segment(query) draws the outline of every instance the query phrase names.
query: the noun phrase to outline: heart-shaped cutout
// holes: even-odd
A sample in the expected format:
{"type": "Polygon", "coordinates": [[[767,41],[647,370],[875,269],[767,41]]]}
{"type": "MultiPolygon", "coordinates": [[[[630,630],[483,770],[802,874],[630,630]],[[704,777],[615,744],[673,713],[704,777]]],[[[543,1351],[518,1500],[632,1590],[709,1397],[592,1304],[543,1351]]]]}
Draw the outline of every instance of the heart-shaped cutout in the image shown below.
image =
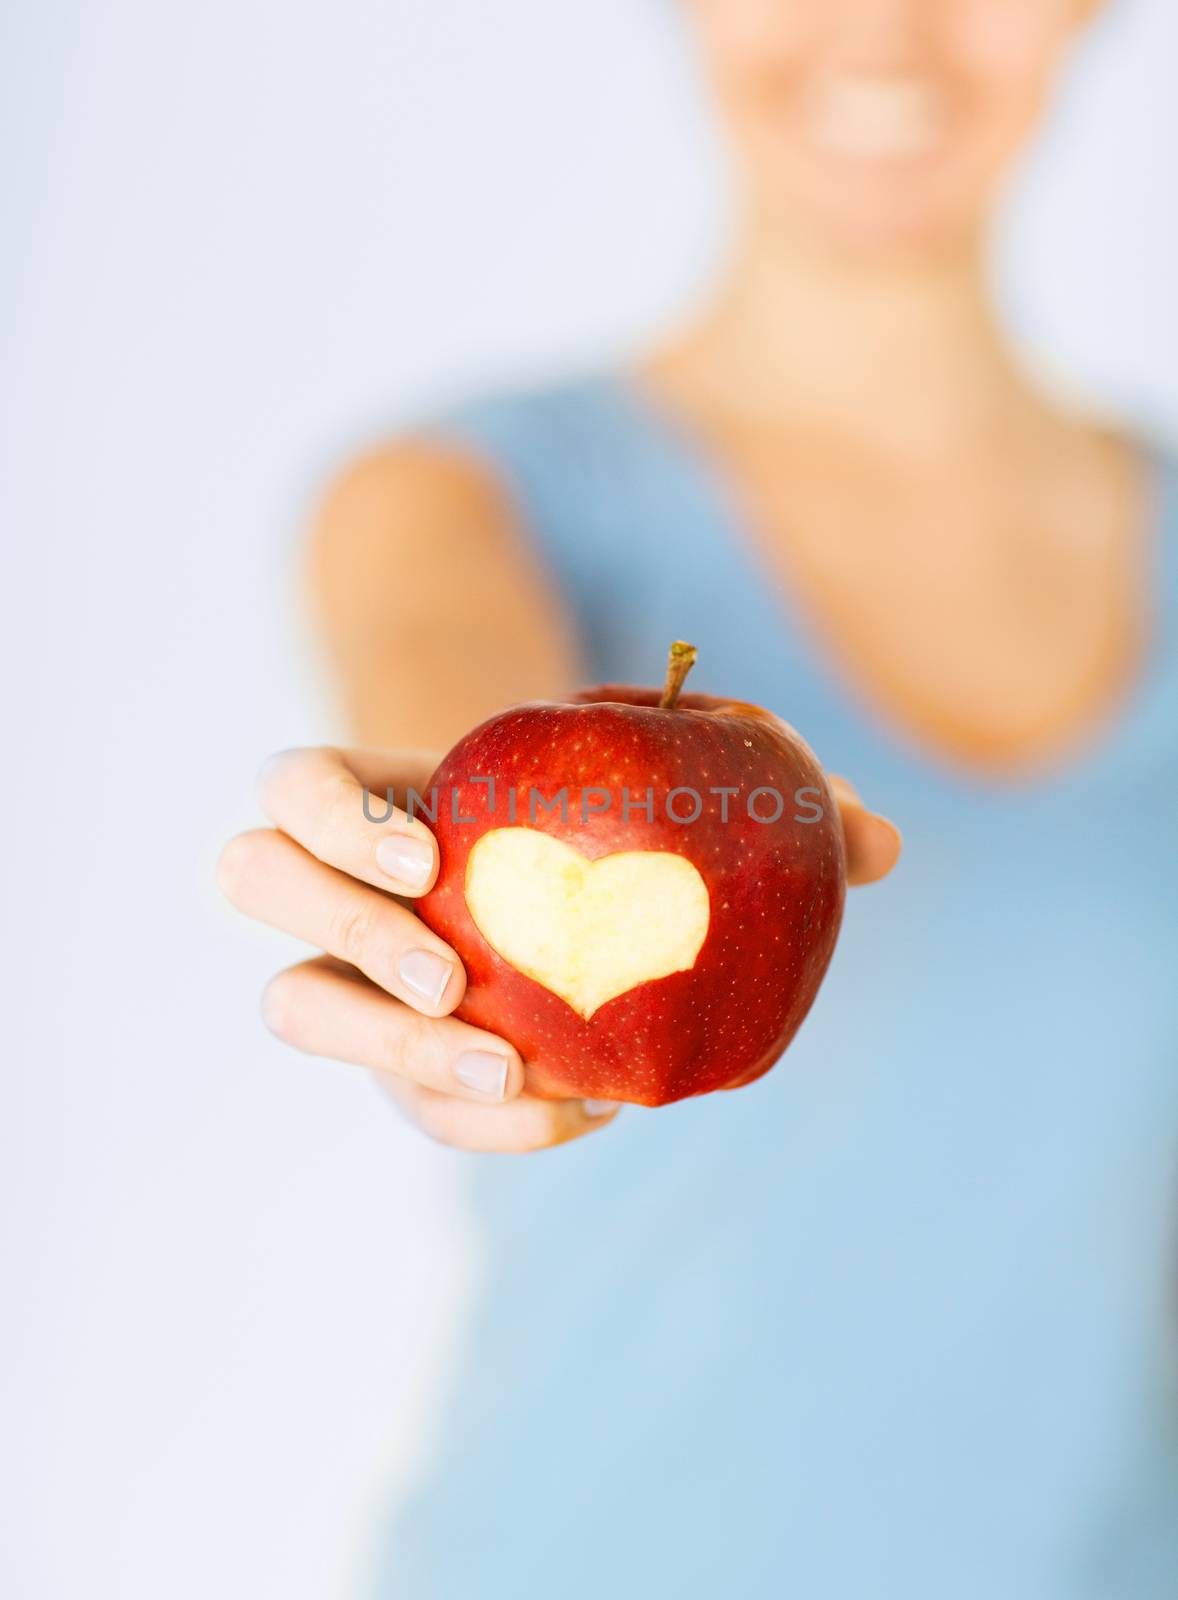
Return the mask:
{"type": "Polygon", "coordinates": [[[670,852],[625,851],[590,860],[565,843],[539,830],[519,827],[490,830],[475,843],[468,858],[465,881],[466,902],[479,932],[504,960],[563,999],[587,1021],[603,1004],[640,984],[692,968],[706,936],[710,917],[709,892],[696,866],[684,857],[670,852]]]}

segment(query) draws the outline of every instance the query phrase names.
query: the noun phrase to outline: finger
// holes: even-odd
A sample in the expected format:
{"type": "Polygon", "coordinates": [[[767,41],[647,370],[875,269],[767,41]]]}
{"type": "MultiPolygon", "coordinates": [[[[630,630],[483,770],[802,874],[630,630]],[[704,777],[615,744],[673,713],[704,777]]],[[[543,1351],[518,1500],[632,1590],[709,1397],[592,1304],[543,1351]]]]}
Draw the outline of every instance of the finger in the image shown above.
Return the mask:
{"type": "Polygon", "coordinates": [[[861,886],[881,880],[891,872],[899,859],[902,845],[900,832],[888,819],[867,810],[855,789],[846,779],[832,775],[829,779],[830,786],[839,806],[846,850],[848,884],[861,886]]]}
{"type": "Polygon", "coordinates": [[[465,973],[455,953],[411,912],[391,898],[320,862],[280,831],[260,829],[240,835],[226,847],[218,867],[218,883],[231,902],[244,913],[302,939],[356,967],[381,988],[427,1016],[441,1016],[455,1009],[465,990],[465,973]]]}
{"type": "Polygon", "coordinates": [[[319,958],[280,972],[264,991],[262,1013],[267,1026],[279,1039],[304,1052],[398,1075],[434,1091],[481,1103],[498,1103],[518,1097],[524,1087],[524,1069],[518,1054],[506,1041],[453,1018],[428,1019],[396,1001],[348,968],[329,958],[319,958]]]}
{"type": "Polygon", "coordinates": [[[412,896],[425,893],[437,878],[438,847],[427,825],[406,810],[412,790],[428,803],[427,784],[433,757],[426,752],[399,754],[329,749],[289,749],[270,757],[259,773],[257,788],[263,809],[274,824],[320,860],[374,886],[412,896]],[[404,803],[398,807],[389,799],[389,791],[404,803]]]}
{"type": "Polygon", "coordinates": [[[573,1100],[545,1101],[526,1094],[502,1106],[481,1105],[432,1092],[406,1080],[389,1077],[379,1081],[410,1121],[438,1143],[472,1152],[499,1153],[528,1153],[566,1143],[610,1125],[621,1107],[612,1103],[573,1100]]]}

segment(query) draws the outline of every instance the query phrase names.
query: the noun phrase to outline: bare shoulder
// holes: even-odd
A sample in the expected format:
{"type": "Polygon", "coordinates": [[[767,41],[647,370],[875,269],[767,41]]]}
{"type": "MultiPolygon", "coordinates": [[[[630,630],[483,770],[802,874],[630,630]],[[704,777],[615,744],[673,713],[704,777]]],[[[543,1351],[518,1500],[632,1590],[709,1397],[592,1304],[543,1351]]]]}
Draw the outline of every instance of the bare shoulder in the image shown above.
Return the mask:
{"type": "Polygon", "coordinates": [[[410,437],[367,451],[343,467],[325,491],[312,522],[306,564],[311,603],[352,711],[354,729],[365,739],[444,740],[505,703],[560,692],[579,677],[576,642],[564,602],[534,556],[510,494],[492,466],[451,442],[410,437]],[[398,685],[374,693],[369,684],[398,685]]]}
{"type": "Polygon", "coordinates": [[[524,561],[527,554],[505,489],[491,468],[457,446],[410,437],[368,450],[343,466],[323,494],[313,520],[310,552],[312,584],[330,586],[346,579],[358,559],[370,568],[409,560],[416,571],[424,570],[433,551],[440,557],[456,553],[476,562],[524,561]]]}

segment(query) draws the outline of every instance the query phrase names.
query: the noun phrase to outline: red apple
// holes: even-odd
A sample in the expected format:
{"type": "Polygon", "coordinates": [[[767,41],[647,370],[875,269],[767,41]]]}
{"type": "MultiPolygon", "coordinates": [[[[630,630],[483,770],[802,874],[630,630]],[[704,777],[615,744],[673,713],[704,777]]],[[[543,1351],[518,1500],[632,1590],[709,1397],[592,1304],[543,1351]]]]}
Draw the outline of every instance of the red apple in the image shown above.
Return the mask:
{"type": "Polygon", "coordinates": [[[468,988],[458,1015],[511,1041],[526,1062],[529,1091],[548,1097],[592,1097],[655,1105],[751,1082],[770,1068],[791,1040],[813,1002],[835,946],[844,902],[845,870],[841,822],[820,765],[795,730],[758,706],[679,691],[696,653],[677,643],[664,690],[606,685],[563,700],[527,703],[496,715],[466,735],[444,759],[424,796],[409,802],[435,828],[442,861],[437,886],[418,903],[424,921],[455,948],[467,968],[468,988]]]}

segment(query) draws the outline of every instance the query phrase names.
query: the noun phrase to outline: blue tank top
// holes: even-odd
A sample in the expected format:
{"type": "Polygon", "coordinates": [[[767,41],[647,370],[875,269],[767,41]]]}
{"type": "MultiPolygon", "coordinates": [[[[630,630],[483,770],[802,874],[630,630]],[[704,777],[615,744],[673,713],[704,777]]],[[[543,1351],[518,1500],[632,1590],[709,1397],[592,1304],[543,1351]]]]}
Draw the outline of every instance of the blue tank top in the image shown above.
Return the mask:
{"type": "Polygon", "coordinates": [[[1148,659],[1117,718],[1062,767],[1018,784],[968,778],[883,729],[846,686],[745,535],[726,487],[658,412],[623,381],[606,378],[476,406],[439,429],[494,466],[572,612],[596,680],[657,682],[668,641],[686,636],[700,647],[692,687],[773,707],[904,830],[904,861],[888,882],[850,894],[840,945],[814,1010],[784,1060],[755,1086],[651,1111],[628,1107],[606,1132],[529,1158],[464,1156],[482,1265],[479,1302],[422,1480],[388,1533],[375,1592],[385,1600],[1016,1600],[1171,1600],[1178,1592],[1178,1332],[1171,1267],[1178,1257],[1178,484],[1158,458],[1153,633],[1148,659]]]}

